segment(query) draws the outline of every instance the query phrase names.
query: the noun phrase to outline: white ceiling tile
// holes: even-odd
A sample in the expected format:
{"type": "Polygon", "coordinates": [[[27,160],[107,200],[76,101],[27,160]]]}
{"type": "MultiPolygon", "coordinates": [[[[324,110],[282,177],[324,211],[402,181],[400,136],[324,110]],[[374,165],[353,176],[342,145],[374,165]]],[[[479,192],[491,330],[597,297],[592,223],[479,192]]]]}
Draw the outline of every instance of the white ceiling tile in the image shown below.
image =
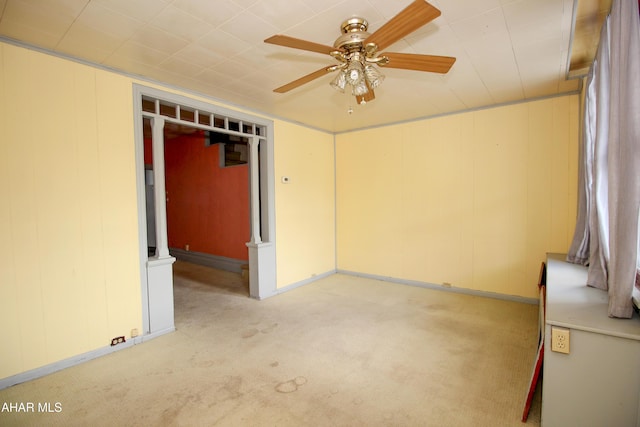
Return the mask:
{"type": "MultiPolygon", "coordinates": [[[[278,46],[265,44],[265,49],[254,47],[237,53],[234,57],[242,58],[245,61],[255,67],[266,68],[274,66],[280,66],[295,60],[302,61],[304,57],[297,55],[297,52],[291,49],[285,51],[285,50],[278,46]]],[[[322,57],[321,55],[317,55],[318,57],[322,57]]]]}
{"type": "Polygon", "coordinates": [[[563,5],[562,1],[556,0],[537,0],[533,1],[527,0],[519,0],[504,5],[503,9],[506,22],[511,29],[515,29],[519,27],[527,26],[534,22],[539,23],[550,22],[559,27],[563,10],[563,5]]]}
{"type": "Polygon", "coordinates": [[[472,17],[450,23],[450,27],[455,35],[461,42],[465,42],[469,40],[477,40],[481,38],[486,38],[496,33],[508,36],[503,13],[501,8],[496,8],[472,17]]]}
{"type": "Polygon", "coordinates": [[[434,84],[427,87],[426,96],[430,98],[438,111],[437,114],[441,114],[452,111],[459,111],[468,108],[456,94],[448,87],[441,84],[434,84]]]}
{"type": "Polygon", "coordinates": [[[246,9],[248,8],[257,2],[259,0],[233,0],[233,2],[244,9],[246,9]]]}
{"type": "Polygon", "coordinates": [[[310,56],[299,55],[295,60],[281,60],[274,64],[271,60],[266,60],[260,55],[251,55],[256,50],[250,50],[243,53],[232,58],[244,65],[250,74],[257,74],[262,75],[263,84],[272,90],[289,82],[315,71],[333,64],[333,60],[320,55],[310,56]]]}
{"type": "Polygon", "coordinates": [[[199,65],[204,68],[211,67],[227,59],[221,55],[219,55],[210,50],[195,44],[190,44],[176,52],[173,56],[180,59],[199,65]]]}
{"type": "Polygon", "coordinates": [[[220,86],[225,86],[221,83],[229,81],[227,75],[212,69],[205,69],[198,76],[200,80],[206,83],[213,85],[220,86]]]}
{"type": "Polygon", "coordinates": [[[169,4],[172,0],[137,0],[133,1],[129,0],[91,0],[111,10],[138,20],[144,22],[149,22],[169,4]]]}
{"type": "Polygon", "coordinates": [[[78,17],[76,21],[72,26],[79,23],[117,39],[126,40],[143,24],[143,22],[106,8],[96,3],[92,2],[86,6],[78,17]]]}
{"type": "Polygon", "coordinates": [[[558,38],[557,46],[557,50],[561,49],[563,33],[563,22],[562,3],[555,0],[552,2],[546,1],[542,2],[534,12],[529,2],[524,2],[520,1],[512,3],[504,7],[504,13],[506,22],[511,34],[511,39],[515,46],[529,44],[540,39],[554,38],[558,38]]]}
{"type": "Polygon", "coordinates": [[[244,76],[242,79],[238,79],[233,81],[226,85],[226,89],[235,93],[242,94],[250,94],[251,97],[258,98],[266,97],[270,96],[270,90],[266,88],[258,80],[257,85],[255,80],[247,80],[244,76]]]}
{"type": "Polygon", "coordinates": [[[232,75],[236,78],[241,78],[246,75],[252,72],[251,68],[240,62],[233,60],[226,60],[210,68],[219,73],[226,75],[232,75]]]}
{"type": "Polygon", "coordinates": [[[165,68],[159,68],[155,67],[150,69],[152,79],[163,82],[180,87],[183,87],[188,89],[191,83],[191,79],[180,74],[170,71],[165,68]]]}
{"type": "Polygon", "coordinates": [[[196,43],[200,46],[212,51],[218,55],[227,58],[251,48],[252,45],[222,30],[217,29],[208,33],[199,39],[196,43]]]}
{"type": "MultiPolygon", "coordinates": [[[[275,99],[283,94],[274,93],[273,89],[282,85],[283,81],[278,81],[279,77],[281,79],[284,77],[274,75],[265,70],[254,70],[250,73],[243,77],[242,81],[244,81],[248,84],[254,86],[259,87],[268,95],[274,94],[273,95],[275,99]]],[[[292,80],[296,77],[292,77],[292,78],[288,80],[292,80]]],[[[299,74],[295,76],[300,77],[299,74]]]]}
{"type": "Polygon", "coordinates": [[[158,66],[170,72],[176,73],[186,77],[195,77],[203,71],[204,67],[201,66],[177,57],[173,56],[160,63],[158,66]]]}
{"type": "Polygon", "coordinates": [[[496,57],[502,59],[507,56],[513,59],[514,55],[512,46],[509,41],[509,35],[507,31],[499,32],[484,37],[480,37],[472,39],[468,39],[461,44],[467,54],[474,62],[474,65],[478,61],[486,61],[490,65],[490,60],[496,57]]]}
{"type": "MultiPolygon", "coordinates": [[[[369,2],[379,13],[381,17],[384,21],[387,21],[395,16],[411,4],[411,0],[394,1],[382,0],[369,0],[369,2]]],[[[435,6],[432,1],[431,3],[435,6]]]]}
{"type": "Polygon", "coordinates": [[[276,0],[268,3],[263,2],[259,2],[252,6],[249,11],[261,18],[275,25],[281,32],[297,24],[297,23],[306,21],[314,12],[300,0],[276,0]]]}
{"type": "Polygon", "coordinates": [[[451,92],[455,94],[464,106],[463,110],[471,109],[493,105],[495,103],[488,91],[483,85],[479,85],[469,84],[468,86],[462,85],[457,85],[451,89],[451,92]]]}
{"type": "MultiPolygon", "coordinates": [[[[306,5],[316,13],[320,13],[326,10],[334,7],[345,2],[345,0],[302,0],[306,5]]],[[[348,2],[349,6],[353,4],[353,2],[348,2]]]]}
{"type": "MultiPolygon", "coordinates": [[[[442,16],[449,24],[469,19],[501,7],[501,4],[499,0],[481,0],[459,1],[448,1],[442,0],[438,2],[438,8],[442,11],[442,16]]],[[[533,2],[538,0],[529,0],[533,2]]]]}
{"type": "Polygon", "coordinates": [[[3,19],[0,23],[0,32],[6,37],[16,40],[26,42],[43,48],[55,50],[58,41],[58,38],[52,36],[51,34],[41,30],[40,28],[28,26],[21,22],[15,20],[3,19]]]}
{"type": "Polygon", "coordinates": [[[566,50],[561,49],[561,36],[535,39],[533,38],[522,42],[526,44],[518,44],[514,43],[513,48],[514,53],[518,61],[536,62],[539,66],[548,69],[554,69],[560,61],[563,54],[566,50]],[[553,57],[553,62],[546,62],[553,57]]]}
{"type": "Polygon", "coordinates": [[[262,88],[267,91],[271,91],[278,85],[275,83],[270,83],[274,77],[262,71],[255,72],[255,71],[248,74],[243,77],[243,81],[247,84],[253,86],[258,86],[262,88]]]}
{"type": "Polygon", "coordinates": [[[103,63],[103,65],[116,69],[124,71],[131,74],[143,76],[154,79],[153,74],[157,71],[148,64],[138,62],[135,57],[124,55],[110,55],[103,63]]]}
{"type": "Polygon", "coordinates": [[[217,0],[213,2],[210,0],[174,0],[172,5],[202,20],[215,27],[217,27],[235,16],[245,9],[230,0],[217,0]]]}
{"type": "Polygon", "coordinates": [[[550,54],[550,52],[543,55],[526,57],[522,58],[518,61],[518,65],[525,92],[532,82],[538,86],[542,83],[547,84],[551,83],[555,89],[546,93],[547,94],[557,93],[558,87],[558,83],[562,78],[560,68],[552,67],[548,65],[553,62],[558,65],[561,53],[550,54]]]}
{"type": "Polygon", "coordinates": [[[239,39],[251,44],[263,43],[264,40],[279,31],[277,27],[263,20],[254,14],[246,10],[219,27],[221,29],[228,33],[233,35],[239,39]]]}
{"type": "Polygon", "coordinates": [[[97,31],[92,27],[83,24],[83,23],[76,21],[68,30],[61,41],[58,43],[57,50],[76,57],[85,58],[93,62],[101,63],[105,59],[122,44],[122,39],[114,36],[97,31]]]}
{"type": "MultiPolygon", "coordinates": [[[[55,15],[61,15],[69,17],[75,17],[80,14],[85,7],[90,3],[90,0],[37,0],[37,2],[32,0],[18,0],[21,2],[36,3],[35,5],[47,13],[55,15]]],[[[13,3],[17,0],[12,0],[7,3],[13,3]]]]}
{"type": "Polygon", "coordinates": [[[274,89],[313,72],[321,68],[321,66],[306,64],[302,67],[299,63],[287,62],[275,67],[266,67],[262,70],[265,77],[265,84],[269,86],[272,90],[274,89]]]}
{"type": "Polygon", "coordinates": [[[101,64],[113,53],[113,46],[109,38],[92,35],[91,38],[83,40],[75,37],[71,38],[67,38],[57,45],[56,51],[66,54],[73,57],[80,58],[94,63],[101,64]]]}
{"type": "Polygon", "coordinates": [[[491,36],[474,40],[469,40],[464,43],[465,50],[472,63],[474,68],[478,74],[494,100],[497,102],[502,102],[514,99],[514,94],[519,94],[523,96],[519,71],[511,46],[508,42],[508,38],[505,30],[504,34],[494,32],[491,36]]]}
{"type": "Polygon", "coordinates": [[[169,5],[160,12],[155,18],[153,22],[156,26],[187,40],[192,41],[196,41],[213,29],[213,26],[182,10],[173,5],[169,5]]]}
{"type": "Polygon", "coordinates": [[[444,46],[453,44],[457,44],[457,36],[452,31],[451,27],[443,20],[437,19],[411,33],[404,39],[413,45],[418,42],[424,42],[439,46],[444,46]]]}
{"type": "Polygon", "coordinates": [[[460,44],[457,37],[449,25],[442,25],[438,26],[434,25],[429,28],[429,30],[420,34],[415,33],[405,39],[412,46],[416,53],[452,56],[451,52],[460,44]]]}
{"type": "Polygon", "coordinates": [[[109,62],[116,61],[119,63],[125,62],[129,58],[135,63],[140,63],[155,67],[170,57],[169,55],[161,51],[150,48],[133,41],[127,41],[120,46],[113,54],[113,56],[121,59],[109,58],[109,62]]]}
{"type": "Polygon", "coordinates": [[[473,108],[494,103],[493,99],[473,65],[463,50],[459,50],[451,55],[457,58],[455,63],[449,72],[443,79],[446,85],[460,100],[464,104],[465,108],[473,108]]]}
{"type": "Polygon", "coordinates": [[[510,37],[515,49],[537,44],[542,40],[554,39],[555,44],[554,49],[559,51],[565,48],[564,45],[563,36],[559,25],[548,22],[538,25],[531,25],[516,27],[516,29],[510,29],[510,37]]]}
{"type": "Polygon", "coordinates": [[[129,40],[152,49],[160,51],[170,55],[189,45],[189,41],[183,38],[179,37],[160,28],[156,27],[151,24],[147,24],[138,28],[138,30],[129,40]]]}

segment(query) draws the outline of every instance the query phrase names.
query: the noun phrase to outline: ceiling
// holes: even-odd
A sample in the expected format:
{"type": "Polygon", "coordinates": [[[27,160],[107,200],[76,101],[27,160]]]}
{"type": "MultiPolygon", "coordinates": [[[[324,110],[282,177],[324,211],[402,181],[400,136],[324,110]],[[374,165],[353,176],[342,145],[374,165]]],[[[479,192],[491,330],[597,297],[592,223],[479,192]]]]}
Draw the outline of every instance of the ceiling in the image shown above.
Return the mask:
{"type": "MultiPolygon", "coordinates": [[[[339,93],[329,86],[332,76],[325,76],[285,94],[274,93],[272,89],[336,62],[331,56],[267,44],[262,41],[273,34],[282,34],[331,46],[340,33],[340,24],[353,15],[369,20],[369,32],[373,32],[407,6],[410,0],[0,0],[0,37],[195,92],[260,113],[297,122],[332,132],[337,132],[578,91],[581,79],[566,79],[571,61],[571,47],[578,39],[574,40],[574,3],[585,5],[599,15],[608,2],[600,0],[430,0],[441,12],[441,16],[389,47],[386,51],[453,56],[458,59],[447,75],[396,69],[381,69],[387,77],[376,91],[376,99],[364,105],[357,105],[353,96],[339,93]]],[[[576,37],[585,38],[600,33],[597,26],[589,31],[575,31],[576,37]]],[[[580,49],[580,67],[590,60],[590,53],[580,49]]],[[[582,20],[591,22],[588,9],[582,20]]]]}

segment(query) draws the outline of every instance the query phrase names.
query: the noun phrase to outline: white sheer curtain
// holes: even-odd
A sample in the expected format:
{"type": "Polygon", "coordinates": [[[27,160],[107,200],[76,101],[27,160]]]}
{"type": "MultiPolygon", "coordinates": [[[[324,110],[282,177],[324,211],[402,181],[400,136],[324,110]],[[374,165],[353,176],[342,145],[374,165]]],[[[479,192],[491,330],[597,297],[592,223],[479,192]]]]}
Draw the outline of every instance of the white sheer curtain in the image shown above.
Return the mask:
{"type": "Polygon", "coordinates": [[[589,265],[588,285],[609,291],[609,317],[631,318],[633,310],[631,298],[634,285],[637,281],[639,260],[640,178],[640,22],[637,2],[629,0],[613,0],[611,13],[603,25],[600,42],[594,63],[587,78],[582,139],[578,215],[575,235],[567,259],[571,262],[589,265]]]}

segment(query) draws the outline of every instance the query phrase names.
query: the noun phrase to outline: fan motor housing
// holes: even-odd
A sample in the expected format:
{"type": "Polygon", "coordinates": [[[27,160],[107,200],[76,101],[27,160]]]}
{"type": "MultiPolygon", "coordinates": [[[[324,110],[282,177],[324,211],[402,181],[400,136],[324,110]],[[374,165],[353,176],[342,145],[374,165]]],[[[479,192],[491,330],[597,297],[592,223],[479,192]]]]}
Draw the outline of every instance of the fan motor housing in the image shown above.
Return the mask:
{"type": "Polygon", "coordinates": [[[368,23],[364,18],[354,17],[343,22],[341,26],[342,35],[335,40],[334,45],[335,48],[344,50],[349,52],[362,50],[363,43],[370,35],[367,31],[368,23]]]}

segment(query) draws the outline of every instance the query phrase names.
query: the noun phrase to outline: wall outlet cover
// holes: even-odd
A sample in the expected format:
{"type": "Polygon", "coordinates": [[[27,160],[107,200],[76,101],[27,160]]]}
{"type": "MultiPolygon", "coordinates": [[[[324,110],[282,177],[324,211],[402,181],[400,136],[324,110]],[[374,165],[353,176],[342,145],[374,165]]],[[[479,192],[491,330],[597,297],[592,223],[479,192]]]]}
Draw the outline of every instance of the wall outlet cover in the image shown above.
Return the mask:
{"type": "Polygon", "coordinates": [[[118,336],[120,337],[116,337],[111,340],[111,346],[114,346],[118,344],[126,342],[125,337],[123,336],[118,336]]]}

